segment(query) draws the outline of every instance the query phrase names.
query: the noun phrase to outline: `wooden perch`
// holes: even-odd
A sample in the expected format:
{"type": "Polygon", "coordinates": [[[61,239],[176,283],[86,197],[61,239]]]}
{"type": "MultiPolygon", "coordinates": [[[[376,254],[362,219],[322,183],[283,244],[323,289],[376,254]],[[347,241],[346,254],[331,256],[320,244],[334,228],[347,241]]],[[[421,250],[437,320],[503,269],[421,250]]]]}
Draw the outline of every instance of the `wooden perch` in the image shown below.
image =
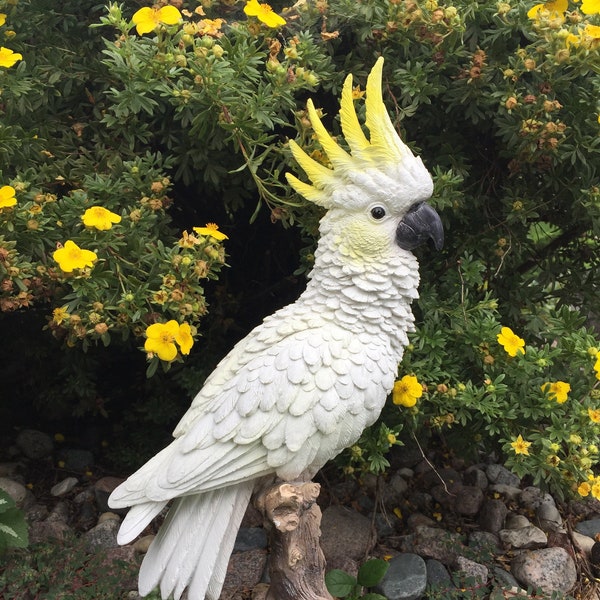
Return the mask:
{"type": "Polygon", "coordinates": [[[270,564],[269,568],[271,583],[265,600],[332,600],[332,596],[326,590],[324,579],[326,563],[319,542],[320,534],[321,510],[315,502],[320,492],[320,486],[312,482],[304,483],[278,483],[259,492],[255,498],[255,504],[262,514],[270,539],[270,564]]]}

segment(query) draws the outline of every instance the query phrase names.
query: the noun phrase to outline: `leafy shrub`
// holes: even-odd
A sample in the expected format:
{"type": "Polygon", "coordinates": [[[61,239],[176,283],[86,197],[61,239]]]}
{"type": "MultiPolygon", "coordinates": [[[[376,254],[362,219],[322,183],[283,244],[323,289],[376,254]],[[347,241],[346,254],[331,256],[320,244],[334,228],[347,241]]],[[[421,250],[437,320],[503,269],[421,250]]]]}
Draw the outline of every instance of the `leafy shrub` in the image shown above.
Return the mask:
{"type": "MultiPolygon", "coordinates": [[[[352,71],[359,113],[366,75],[378,55],[385,55],[385,99],[398,128],[435,174],[434,202],[447,230],[447,246],[440,255],[421,249],[421,298],[415,308],[419,324],[399,375],[415,377],[424,390],[413,406],[388,407],[381,423],[352,450],[351,467],[385,469],[384,453],[406,426],[421,439],[440,431],[481,451],[501,450],[514,471],[565,492],[600,494],[592,469],[597,458],[598,342],[593,326],[598,319],[600,187],[598,183],[600,68],[598,9],[594,2],[535,5],[531,2],[408,0],[317,0],[274,9],[287,23],[276,27],[245,11],[246,2],[177,2],[181,19],[166,18],[142,33],[133,19],[138,3],[111,4],[101,10],[92,2],[5,3],[6,21],[2,28],[8,46],[23,58],[0,71],[3,116],[0,134],[1,174],[8,205],[1,209],[0,296],[4,323],[26,308],[43,311],[49,331],[67,345],[85,349],[102,365],[119,344],[127,354],[144,345],[150,359],[148,375],[175,362],[160,359],[146,336],[148,325],[170,323],[172,343],[162,356],[180,361],[207,322],[204,282],[217,277],[225,261],[224,249],[235,248],[243,218],[259,223],[266,212],[272,223],[242,253],[258,264],[265,240],[279,225],[290,228],[278,249],[302,245],[296,277],[310,268],[319,212],[292,193],[281,175],[295,169],[285,141],[292,137],[319,157],[304,108],[306,97],[313,96],[329,129],[338,133],[337,100],[344,75],[352,71]],[[70,240],[96,256],[88,265],[65,273],[55,259],[57,246],[70,240]],[[81,222],[86,209],[99,206],[121,218],[102,231],[81,222]],[[225,243],[204,232],[192,238],[192,228],[214,220],[230,235],[225,243]],[[503,326],[525,342],[511,357],[497,340],[503,326]],[[97,345],[110,345],[110,353],[97,352],[97,345]]],[[[216,360],[208,345],[190,352],[195,373],[203,375],[216,360]]],[[[175,367],[174,379],[191,392],[202,377],[175,367]]],[[[217,325],[235,322],[235,316],[220,314],[217,325]]],[[[249,297],[240,292],[234,306],[245,306],[249,297]]],[[[284,277],[277,274],[266,287],[277,286],[284,277]]],[[[92,368],[81,364],[81,379],[92,368]]]]}

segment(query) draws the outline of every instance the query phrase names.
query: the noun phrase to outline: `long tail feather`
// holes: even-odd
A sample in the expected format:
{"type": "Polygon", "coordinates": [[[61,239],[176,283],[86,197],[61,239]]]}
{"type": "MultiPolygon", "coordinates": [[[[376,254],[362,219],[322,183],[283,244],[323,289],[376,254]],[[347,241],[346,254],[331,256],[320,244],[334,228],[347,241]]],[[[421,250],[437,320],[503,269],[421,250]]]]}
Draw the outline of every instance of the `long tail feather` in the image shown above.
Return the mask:
{"type": "Polygon", "coordinates": [[[239,527],[253,490],[253,481],[239,484],[201,494],[187,496],[177,499],[170,509],[166,519],[143,561],[139,575],[139,591],[143,597],[159,585],[162,597],[167,598],[171,594],[178,600],[189,585],[188,600],[217,600],[223,585],[229,559],[239,527]]]}

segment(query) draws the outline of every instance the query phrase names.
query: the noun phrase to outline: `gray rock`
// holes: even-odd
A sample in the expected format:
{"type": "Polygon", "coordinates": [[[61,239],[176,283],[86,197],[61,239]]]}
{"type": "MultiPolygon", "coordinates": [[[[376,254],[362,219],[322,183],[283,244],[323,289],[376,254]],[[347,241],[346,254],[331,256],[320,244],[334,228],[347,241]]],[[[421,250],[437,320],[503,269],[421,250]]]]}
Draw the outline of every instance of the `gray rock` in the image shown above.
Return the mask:
{"type": "Polygon", "coordinates": [[[97,520],[97,524],[103,523],[103,522],[111,520],[115,520],[120,522],[121,520],[118,514],[115,513],[110,511],[108,511],[100,514],[97,520]]]}
{"type": "Polygon", "coordinates": [[[47,517],[46,521],[51,522],[57,522],[68,523],[70,519],[70,513],[69,506],[66,502],[61,500],[54,506],[47,517]]]}
{"type": "Polygon", "coordinates": [[[577,580],[577,571],[573,560],[567,551],[559,547],[552,547],[522,553],[513,558],[511,565],[511,572],[523,587],[540,588],[545,594],[551,594],[555,592],[566,594],[573,588],[577,580]]]}
{"type": "Polygon", "coordinates": [[[262,549],[266,548],[268,544],[267,533],[263,528],[254,527],[250,528],[241,528],[238,532],[234,546],[233,552],[243,552],[256,549],[262,549]]]}
{"type": "Polygon", "coordinates": [[[93,466],[94,462],[94,457],[92,452],[84,449],[67,449],[61,453],[62,458],[65,464],[64,467],[66,470],[78,472],[85,472],[93,466]]]}
{"type": "Polygon", "coordinates": [[[500,530],[499,535],[502,542],[516,549],[535,549],[544,547],[547,543],[547,535],[540,529],[533,525],[516,529],[506,529],[500,530]]]}
{"type": "Polygon", "coordinates": [[[497,464],[491,464],[486,467],[486,475],[491,484],[499,484],[518,487],[520,483],[520,478],[501,465],[497,464]]]}
{"type": "Polygon", "coordinates": [[[600,518],[595,518],[579,522],[575,526],[575,530],[582,534],[587,536],[593,538],[600,532],[600,518]]]}
{"type": "Polygon", "coordinates": [[[114,519],[109,519],[100,523],[84,534],[83,538],[85,539],[86,545],[88,552],[92,553],[102,549],[114,548],[118,547],[117,538],[117,533],[120,526],[120,522],[114,519]]]}
{"type": "Polygon", "coordinates": [[[487,477],[485,473],[482,469],[475,467],[470,467],[466,469],[463,477],[466,484],[478,487],[482,490],[485,490],[488,486],[489,482],[487,477]]]}
{"type": "Polygon", "coordinates": [[[439,561],[435,559],[429,559],[426,561],[427,575],[427,585],[438,588],[443,588],[454,587],[451,576],[445,566],[439,561]]]}
{"type": "Polygon", "coordinates": [[[399,522],[397,517],[394,515],[377,513],[374,515],[372,514],[368,516],[374,521],[378,539],[386,538],[396,533],[395,524],[399,522]]]}
{"type": "Polygon", "coordinates": [[[261,580],[267,561],[267,551],[263,549],[256,549],[248,551],[232,554],[228,566],[222,595],[221,598],[229,598],[240,597],[233,594],[243,588],[248,589],[254,588],[261,580]]]}
{"type": "Polygon", "coordinates": [[[54,449],[53,439],[45,433],[36,430],[28,429],[20,431],[16,439],[16,444],[20,451],[27,457],[34,460],[42,459],[51,455],[54,449]]]}
{"type": "Polygon", "coordinates": [[[571,537],[576,547],[589,559],[590,554],[592,546],[596,543],[594,539],[582,534],[577,531],[571,531],[571,537]]]}
{"type": "Polygon", "coordinates": [[[478,519],[480,527],[484,530],[495,534],[504,527],[504,523],[508,510],[504,502],[498,499],[489,499],[483,503],[478,519]]]}
{"type": "Polygon", "coordinates": [[[58,497],[63,496],[67,494],[74,489],[74,488],[78,483],[78,479],[74,477],[67,477],[60,482],[56,484],[51,488],[50,492],[52,496],[58,497]]]}
{"type": "Polygon", "coordinates": [[[141,554],[146,554],[151,544],[155,537],[154,535],[147,535],[140,538],[133,543],[133,547],[136,553],[141,554]]]}
{"type": "Polygon", "coordinates": [[[33,523],[43,521],[47,518],[49,514],[49,509],[44,505],[38,504],[34,504],[27,508],[26,515],[27,519],[29,523],[33,523]]]}
{"type": "Polygon", "coordinates": [[[524,515],[518,513],[510,512],[506,515],[505,524],[505,529],[519,529],[530,526],[531,524],[528,518],[524,515]]]}
{"type": "Polygon", "coordinates": [[[550,501],[543,500],[536,510],[536,515],[542,529],[546,531],[554,531],[562,526],[562,517],[552,498],[550,497],[550,501]]]}
{"type": "Polygon", "coordinates": [[[474,516],[478,514],[484,501],[484,497],[482,489],[476,486],[461,486],[461,488],[457,491],[455,501],[455,509],[457,513],[466,516],[474,516]]]}
{"type": "Polygon", "coordinates": [[[430,468],[423,475],[423,485],[427,488],[439,485],[443,485],[449,488],[454,484],[462,484],[462,479],[460,473],[454,469],[450,468],[444,468],[435,470],[430,468]]]}
{"type": "Polygon", "coordinates": [[[127,512],[128,509],[113,509],[108,506],[108,499],[113,490],[124,481],[123,479],[114,477],[107,476],[100,479],[94,484],[94,491],[96,502],[100,511],[103,512],[113,510],[119,514],[123,514],[127,512]]]}
{"type": "Polygon", "coordinates": [[[544,496],[552,497],[544,493],[540,488],[533,486],[529,486],[521,490],[519,497],[519,503],[524,507],[533,511],[540,505],[544,498],[544,496]]]}
{"type": "Polygon", "coordinates": [[[27,488],[23,485],[11,479],[0,477],[0,489],[4,490],[16,504],[17,508],[24,508],[28,502],[29,496],[27,488]]]}
{"type": "Polygon", "coordinates": [[[410,479],[414,477],[414,471],[411,469],[407,467],[402,467],[404,468],[400,468],[397,472],[397,474],[405,479],[405,480],[410,479]]]}
{"type": "Polygon", "coordinates": [[[321,546],[327,562],[331,564],[340,556],[358,561],[363,559],[372,547],[375,541],[372,533],[370,520],[356,511],[340,506],[334,506],[327,507],[323,512],[321,526],[321,546]]]}
{"type": "Polygon", "coordinates": [[[466,558],[462,556],[458,556],[455,563],[455,566],[457,570],[454,574],[455,583],[460,587],[473,582],[476,584],[485,584],[488,578],[489,572],[487,567],[481,564],[466,558]]]}
{"type": "Polygon", "coordinates": [[[13,478],[18,470],[18,463],[14,462],[2,462],[0,465],[0,477],[13,478]]]}
{"type": "Polygon", "coordinates": [[[404,544],[402,548],[403,551],[417,554],[423,557],[436,559],[444,564],[449,565],[453,564],[458,554],[462,552],[465,548],[460,535],[439,528],[423,526],[417,526],[412,536],[406,536],[404,544]]]}
{"type": "Polygon", "coordinates": [[[30,544],[46,541],[54,539],[63,540],[74,533],[71,527],[66,523],[62,521],[47,521],[37,522],[32,524],[29,529],[29,540],[30,544]]]}
{"type": "Polygon", "coordinates": [[[519,588],[519,584],[513,575],[508,571],[498,566],[494,566],[492,570],[492,575],[497,585],[501,586],[500,587],[508,589],[519,588]]]}
{"type": "Polygon", "coordinates": [[[427,584],[427,570],[425,561],[419,555],[408,553],[403,553],[396,556],[390,560],[388,571],[381,582],[375,587],[375,591],[383,595],[389,600],[416,600],[422,596],[425,591],[427,584]]]}
{"type": "Polygon", "coordinates": [[[499,552],[502,550],[499,539],[497,535],[486,531],[475,530],[469,534],[468,544],[469,548],[472,548],[477,551],[489,554],[494,554],[499,552]]]}
{"type": "Polygon", "coordinates": [[[432,527],[436,528],[437,524],[433,519],[419,512],[413,512],[408,515],[406,520],[407,528],[411,531],[415,531],[417,527],[422,526],[432,527]]]}
{"type": "Polygon", "coordinates": [[[488,491],[499,494],[509,501],[517,501],[519,496],[520,496],[521,490],[520,488],[515,486],[504,484],[490,484],[488,491]]]}

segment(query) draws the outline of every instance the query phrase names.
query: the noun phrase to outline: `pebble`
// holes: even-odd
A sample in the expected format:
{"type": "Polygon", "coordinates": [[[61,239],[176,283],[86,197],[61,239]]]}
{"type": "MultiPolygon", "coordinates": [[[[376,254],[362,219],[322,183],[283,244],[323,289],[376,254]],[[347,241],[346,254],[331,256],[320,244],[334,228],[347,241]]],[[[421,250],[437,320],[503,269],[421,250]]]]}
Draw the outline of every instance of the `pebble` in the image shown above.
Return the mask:
{"type": "Polygon", "coordinates": [[[84,534],[84,539],[86,542],[88,552],[92,553],[101,549],[114,548],[118,548],[117,537],[117,533],[120,526],[120,521],[113,519],[109,519],[103,521],[84,534]]]}
{"type": "Polygon", "coordinates": [[[520,494],[521,490],[519,487],[520,481],[519,477],[514,474],[500,464],[495,463],[487,466],[486,469],[486,474],[491,484],[497,484],[509,486],[518,489],[520,494]]]}
{"type": "Polygon", "coordinates": [[[525,587],[529,586],[540,589],[547,594],[558,593],[566,594],[572,589],[577,580],[577,571],[573,560],[567,551],[562,548],[554,547],[524,552],[516,556],[511,562],[511,571],[515,578],[525,587]]]}
{"type": "Polygon", "coordinates": [[[528,526],[515,529],[506,529],[500,530],[499,535],[501,541],[505,544],[516,549],[533,549],[542,548],[547,544],[548,540],[546,534],[540,529],[532,524],[528,526]]]}
{"type": "Polygon", "coordinates": [[[443,563],[435,559],[427,559],[426,563],[427,573],[427,585],[429,586],[443,588],[454,587],[451,576],[443,563]]]}
{"type": "Polygon", "coordinates": [[[388,571],[380,583],[375,587],[375,591],[383,595],[389,600],[416,600],[424,594],[427,584],[427,569],[425,561],[419,555],[410,553],[402,553],[390,559],[388,571]]]}
{"type": "Polygon", "coordinates": [[[122,514],[126,513],[128,509],[111,509],[108,505],[108,499],[113,490],[124,481],[124,479],[106,476],[108,477],[103,477],[96,482],[93,487],[96,501],[100,510],[103,511],[113,510],[122,514]]]}
{"type": "Polygon", "coordinates": [[[260,527],[249,527],[247,528],[241,528],[238,532],[234,546],[233,552],[243,552],[255,549],[266,549],[268,544],[267,534],[264,528],[260,527]]]}
{"type": "Polygon", "coordinates": [[[462,556],[458,556],[455,565],[457,572],[455,572],[455,583],[461,587],[474,583],[475,585],[487,583],[489,572],[487,567],[481,564],[462,556]]]}
{"type": "Polygon", "coordinates": [[[146,554],[151,544],[155,537],[154,535],[147,535],[138,539],[133,543],[133,547],[136,552],[140,554],[146,554]]]}
{"type": "Polygon", "coordinates": [[[26,487],[18,482],[8,478],[0,477],[0,489],[6,492],[15,503],[17,508],[22,508],[26,505],[28,497],[28,491],[26,487]]]}
{"type": "Polygon", "coordinates": [[[456,495],[455,502],[456,513],[466,516],[474,516],[478,514],[484,501],[484,495],[482,489],[476,486],[461,486],[456,495]]]}
{"type": "Polygon", "coordinates": [[[52,496],[59,497],[67,495],[78,483],[78,479],[74,477],[69,477],[56,484],[51,488],[50,492],[52,496]]]}
{"type": "Polygon", "coordinates": [[[370,520],[359,512],[349,508],[334,505],[328,507],[323,511],[321,525],[321,546],[328,565],[338,564],[347,558],[357,561],[362,560],[372,548],[375,542],[370,520]]]}
{"type": "Polygon", "coordinates": [[[598,533],[600,533],[600,518],[595,518],[579,522],[575,526],[575,530],[580,533],[591,538],[595,538],[598,533]]]}
{"type": "Polygon", "coordinates": [[[508,510],[504,502],[498,499],[490,499],[485,501],[479,515],[479,525],[484,530],[495,534],[504,528],[504,524],[508,511],[508,510]]]}
{"type": "Polygon", "coordinates": [[[32,429],[23,429],[17,436],[15,442],[20,451],[29,459],[38,460],[49,457],[53,453],[54,447],[53,439],[48,434],[32,429]]]}
{"type": "Polygon", "coordinates": [[[453,564],[460,552],[464,551],[465,547],[463,546],[461,537],[459,534],[441,529],[436,527],[418,526],[413,534],[406,536],[402,549],[405,552],[411,552],[427,558],[434,558],[447,565],[453,564]]]}

